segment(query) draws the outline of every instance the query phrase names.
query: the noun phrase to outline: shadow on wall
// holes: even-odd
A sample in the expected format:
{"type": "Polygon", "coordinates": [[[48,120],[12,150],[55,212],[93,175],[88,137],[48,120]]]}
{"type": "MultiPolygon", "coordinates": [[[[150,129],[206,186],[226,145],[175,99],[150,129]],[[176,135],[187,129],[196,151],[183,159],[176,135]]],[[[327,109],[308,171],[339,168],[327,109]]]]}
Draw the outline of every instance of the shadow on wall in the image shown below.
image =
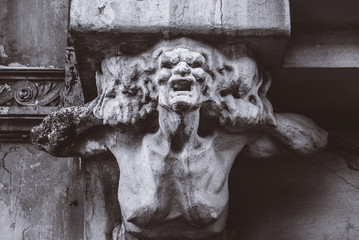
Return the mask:
{"type": "Polygon", "coordinates": [[[255,240],[261,239],[270,240],[302,240],[309,239],[328,240],[341,240],[345,239],[350,240],[359,239],[359,222],[357,205],[358,197],[359,177],[353,178],[359,174],[348,168],[344,159],[337,155],[324,152],[307,157],[293,156],[282,156],[266,160],[246,159],[237,159],[230,174],[230,192],[229,225],[237,234],[236,239],[255,240]]]}
{"type": "Polygon", "coordinates": [[[84,235],[85,239],[112,239],[112,231],[116,225],[121,222],[121,212],[117,197],[117,193],[119,178],[119,169],[116,160],[111,154],[106,155],[97,156],[87,159],[83,159],[85,172],[85,207],[84,212],[85,216],[84,227],[84,235]]]}

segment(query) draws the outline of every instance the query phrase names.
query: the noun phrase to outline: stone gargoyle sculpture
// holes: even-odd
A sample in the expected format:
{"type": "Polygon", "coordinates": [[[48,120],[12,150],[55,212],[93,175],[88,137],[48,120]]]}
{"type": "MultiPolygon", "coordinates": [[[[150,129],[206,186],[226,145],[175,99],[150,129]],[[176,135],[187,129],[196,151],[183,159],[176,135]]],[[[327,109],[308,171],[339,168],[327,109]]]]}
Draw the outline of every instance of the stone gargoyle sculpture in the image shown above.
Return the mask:
{"type": "Polygon", "coordinates": [[[228,176],[233,163],[239,153],[252,157],[270,157],[286,149],[290,149],[303,154],[309,154],[325,147],[328,134],[309,119],[301,115],[273,113],[272,107],[265,95],[270,85],[270,75],[261,70],[252,52],[247,48],[225,53],[214,48],[186,38],[164,41],[144,53],[134,56],[124,55],[120,53],[105,58],[96,76],[98,97],[84,106],[64,108],[47,116],[42,124],[32,129],[32,141],[35,146],[56,156],[90,156],[109,151],[116,158],[120,171],[118,194],[122,218],[122,223],[115,233],[114,239],[180,239],[184,240],[203,239],[229,239],[226,232],[226,222],[229,198],[228,185],[228,176]]]}

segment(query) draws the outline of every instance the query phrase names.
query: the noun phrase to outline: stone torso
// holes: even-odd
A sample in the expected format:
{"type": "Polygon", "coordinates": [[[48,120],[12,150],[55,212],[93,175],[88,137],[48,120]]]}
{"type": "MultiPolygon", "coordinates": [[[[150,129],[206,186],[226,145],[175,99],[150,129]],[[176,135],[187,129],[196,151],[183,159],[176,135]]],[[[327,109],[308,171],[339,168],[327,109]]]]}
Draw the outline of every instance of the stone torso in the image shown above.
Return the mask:
{"type": "Polygon", "coordinates": [[[128,142],[124,147],[120,145],[111,145],[110,149],[118,161],[120,172],[118,195],[124,227],[130,236],[146,237],[152,239],[169,239],[174,236],[184,239],[199,239],[214,236],[224,230],[227,213],[228,197],[228,176],[235,157],[243,145],[245,137],[236,141],[237,148],[225,148],[227,138],[218,135],[205,138],[198,138],[188,142],[179,152],[174,152],[164,140],[157,134],[152,134],[144,137],[139,141],[128,142]]]}

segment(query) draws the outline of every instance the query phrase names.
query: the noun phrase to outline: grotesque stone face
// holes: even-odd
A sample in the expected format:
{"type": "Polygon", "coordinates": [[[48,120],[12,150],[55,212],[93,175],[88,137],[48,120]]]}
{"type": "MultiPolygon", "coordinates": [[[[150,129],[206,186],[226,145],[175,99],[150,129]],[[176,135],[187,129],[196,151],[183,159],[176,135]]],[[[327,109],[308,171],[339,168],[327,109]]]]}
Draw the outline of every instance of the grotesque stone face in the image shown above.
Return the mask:
{"type": "Polygon", "coordinates": [[[155,80],[158,87],[158,101],[159,105],[173,111],[186,111],[198,108],[202,103],[204,99],[202,92],[205,85],[205,72],[203,68],[205,61],[204,56],[197,52],[195,52],[182,48],[177,48],[173,50],[165,52],[159,57],[159,68],[155,80]]]}
{"type": "Polygon", "coordinates": [[[174,43],[156,46],[147,53],[136,56],[121,55],[109,57],[103,60],[101,71],[96,75],[99,97],[87,105],[63,109],[48,116],[40,126],[33,129],[32,136],[34,144],[39,148],[61,156],[89,156],[101,153],[111,153],[117,160],[120,172],[118,196],[123,220],[121,227],[115,229],[113,239],[171,239],[175,238],[184,240],[205,239],[221,240],[228,239],[225,235],[225,227],[228,208],[228,175],[237,155],[244,149],[243,153],[253,157],[268,157],[278,152],[284,146],[302,153],[310,153],[325,146],[327,136],[326,132],[304,117],[291,114],[274,114],[266,93],[270,85],[270,77],[259,69],[255,60],[246,52],[241,56],[230,58],[215,49],[187,39],[182,39],[183,44],[174,43]],[[207,120],[213,124],[204,129],[211,129],[210,134],[199,135],[199,124],[206,124],[207,120]],[[153,66],[154,60],[157,66],[153,66]]]}
{"type": "Polygon", "coordinates": [[[223,125],[230,124],[238,126],[244,126],[260,124],[265,122],[274,124],[274,119],[271,113],[273,111],[270,103],[265,96],[271,82],[270,77],[259,71],[257,63],[252,59],[248,57],[243,57],[239,60],[235,61],[227,61],[223,67],[222,65],[219,69],[220,76],[222,76],[223,80],[219,82],[217,89],[218,93],[216,96],[218,100],[217,104],[221,110],[220,120],[223,125]]]}

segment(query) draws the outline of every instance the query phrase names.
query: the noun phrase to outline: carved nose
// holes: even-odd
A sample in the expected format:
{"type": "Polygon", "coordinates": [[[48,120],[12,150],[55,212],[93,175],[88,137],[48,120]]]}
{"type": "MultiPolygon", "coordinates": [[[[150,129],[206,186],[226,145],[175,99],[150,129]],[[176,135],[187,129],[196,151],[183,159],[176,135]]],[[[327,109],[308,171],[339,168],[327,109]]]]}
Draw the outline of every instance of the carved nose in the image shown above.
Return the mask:
{"type": "Polygon", "coordinates": [[[188,64],[184,62],[181,62],[177,64],[175,70],[174,68],[174,73],[176,74],[180,74],[182,76],[188,75],[190,72],[190,68],[188,64]]]}

